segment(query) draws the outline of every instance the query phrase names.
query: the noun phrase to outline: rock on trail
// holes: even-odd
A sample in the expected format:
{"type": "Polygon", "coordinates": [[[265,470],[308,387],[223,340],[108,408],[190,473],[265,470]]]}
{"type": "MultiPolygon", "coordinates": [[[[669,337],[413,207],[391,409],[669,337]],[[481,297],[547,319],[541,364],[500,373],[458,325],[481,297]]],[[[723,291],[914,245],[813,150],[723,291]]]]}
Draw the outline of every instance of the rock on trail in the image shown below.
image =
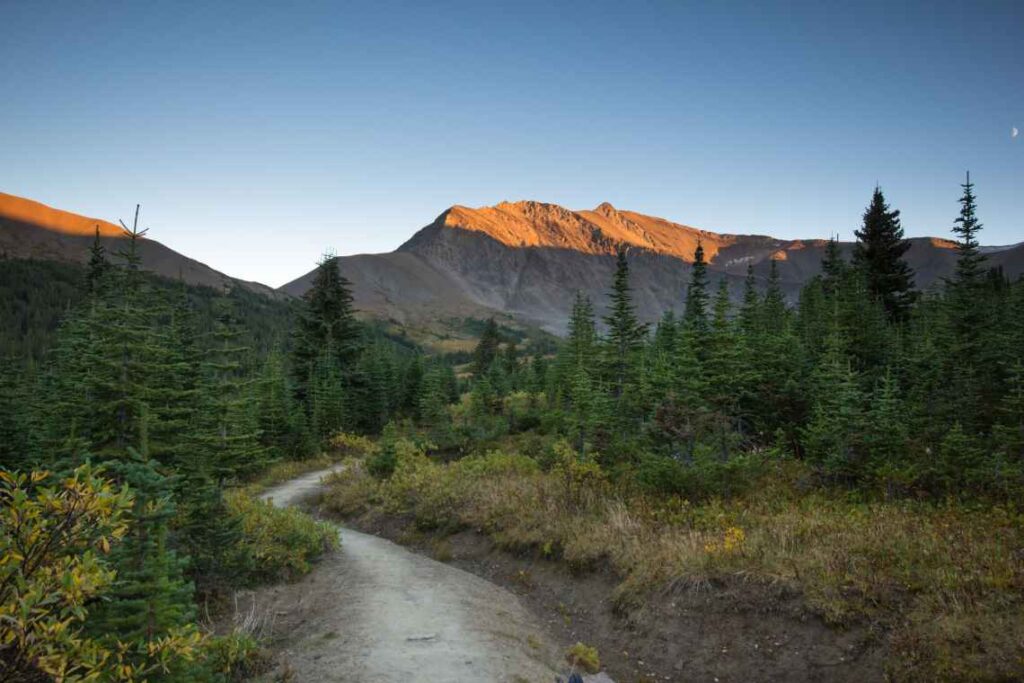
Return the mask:
{"type": "MultiPolygon", "coordinates": [[[[273,634],[294,681],[343,681],[347,683],[436,682],[554,682],[561,652],[513,594],[471,574],[411,552],[384,539],[341,528],[341,548],[323,559],[311,573],[296,583],[262,589],[253,595],[257,609],[274,619],[273,634]]],[[[280,506],[294,505],[317,491],[327,470],[308,474],[269,490],[262,496],[280,506]]]]}

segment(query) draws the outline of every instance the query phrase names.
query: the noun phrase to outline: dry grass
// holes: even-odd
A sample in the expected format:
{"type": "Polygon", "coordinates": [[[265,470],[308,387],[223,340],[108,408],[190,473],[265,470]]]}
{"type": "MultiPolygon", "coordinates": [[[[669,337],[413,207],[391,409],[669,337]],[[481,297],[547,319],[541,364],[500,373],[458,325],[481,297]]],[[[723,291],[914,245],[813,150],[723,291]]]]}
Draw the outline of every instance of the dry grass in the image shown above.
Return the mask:
{"type": "Polygon", "coordinates": [[[714,500],[696,505],[677,498],[649,498],[616,492],[595,467],[566,462],[545,473],[528,457],[496,454],[440,465],[409,449],[402,456],[394,476],[384,484],[370,478],[357,464],[333,479],[325,501],[328,508],[346,516],[374,510],[411,516],[421,528],[446,529],[470,527],[486,531],[498,545],[514,549],[535,548],[581,569],[607,562],[622,579],[615,598],[627,604],[658,592],[712,581],[783,582],[802,592],[809,607],[833,624],[869,621],[883,625],[891,633],[890,673],[896,680],[1016,680],[1024,678],[1024,527],[1021,512],[1001,508],[969,509],[957,504],[881,503],[851,502],[828,492],[799,493],[799,465],[780,462],[753,494],[729,501],[714,500]]]}

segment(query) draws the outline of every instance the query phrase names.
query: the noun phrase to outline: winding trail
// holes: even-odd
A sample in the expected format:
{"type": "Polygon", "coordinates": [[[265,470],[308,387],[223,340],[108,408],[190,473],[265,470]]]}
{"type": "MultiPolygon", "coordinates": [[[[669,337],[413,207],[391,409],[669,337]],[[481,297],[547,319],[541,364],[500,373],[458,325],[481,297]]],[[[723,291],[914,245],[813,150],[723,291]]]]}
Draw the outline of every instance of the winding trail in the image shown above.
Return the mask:
{"type": "MultiPolygon", "coordinates": [[[[476,576],[412,552],[381,538],[341,528],[341,548],[325,557],[311,573],[295,584],[262,589],[253,598],[276,619],[274,630],[295,681],[344,681],[348,683],[437,682],[442,683],[519,682],[551,683],[555,678],[559,650],[513,594],[476,576]]],[[[319,491],[322,477],[334,470],[325,470],[303,476],[268,490],[262,497],[280,506],[296,505],[319,491]]]]}

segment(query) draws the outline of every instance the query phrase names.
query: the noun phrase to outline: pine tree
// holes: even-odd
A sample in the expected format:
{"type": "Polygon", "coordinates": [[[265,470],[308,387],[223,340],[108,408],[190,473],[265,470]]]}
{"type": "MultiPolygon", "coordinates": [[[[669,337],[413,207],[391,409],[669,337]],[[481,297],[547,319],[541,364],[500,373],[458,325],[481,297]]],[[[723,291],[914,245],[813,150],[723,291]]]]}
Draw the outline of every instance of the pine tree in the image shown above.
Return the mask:
{"type": "Polygon", "coordinates": [[[844,278],[847,266],[839,247],[838,238],[831,237],[827,243],[824,256],[822,260],[822,285],[825,293],[831,295],[835,294],[844,278]]]}
{"type": "Polygon", "coordinates": [[[203,390],[204,403],[199,427],[201,444],[212,464],[212,475],[220,486],[227,481],[252,475],[265,467],[268,461],[268,454],[261,445],[253,383],[249,379],[239,359],[247,354],[248,350],[240,341],[231,302],[225,298],[216,302],[216,316],[209,349],[203,365],[206,385],[203,390]]]}
{"type": "Polygon", "coordinates": [[[487,321],[473,355],[473,367],[472,371],[475,378],[483,377],[488,371],[498,355],[502,339],[495,320],[492,316],[487,321]]]}
{"type": "Polygon", "coordinates": [[[338,260],[333,254],[325,254],[320,261],[310,289],[302,296],[304,304],[297,322],[293,346],[292,367],[296,396],[306,406],[307,412],[312,410],[308,397],[311,379],[315,365],[325,361],[322,357],[325,349],[330,349],[330,356],[325,360],[334,367],[333,372],[345,380],[362,348],[362,331],[355,317],[350,282],[340,274],[338,260]]]}
{"type": "Polygon", "coordinates": [[[884,484],[887,497],[894,497],[896,485],[907,483],[913,479],[913,472],[907,459],[909,435],[905,416],[906,412],[899,396],[897,383],[891,371],[887,370],[872,396],[870,409],[866,417],[865,426],[864,443],[873,476],[884,484]]]}
{"type": "Polygon", "coordinates": [[[741,329],[746,336],[752,337],[758,329],[761,315],[760,311],[761,305],[760,297],[757,291],[755,277],[752,264],[748,264],[744,285],[744,293],[739,315],[741,329]]]}
{"type": "Polygon", "coordinates": [[[1006,462],[1019,469],[1024,475],[1024,362],[1018,360],[1010,367],[1007,385],[1007,390],[1001,401],[997,425],[994,432],[995,449],[1005,458],[1006,462]]]}
{"type": "Polygon", "coordinates": [[[346,389],[340,370],[335,362],[332,350],[328,347],[314,363],[310,377],[307,401],[310,405],[310,430],[315,441],[320,443],[339,431],[343,430],[346,422],[346,389]]]}
{"type": "Polygon", "coordinates": [[[28,392],[24,377],[12,360],[0,358],[0,469],[13,470],[24,470],[30,465],[29,442],[29,418],[26,408],[28,404],[28,392]]]}
{"type": "Polygon", "coordinates": [[[707,270],[702,243],[698,241],[692,266],[691,277],[687,292],[685,309],[683,319],[684,325],[692,330],[699,340],[705,339],[709,329],[707,316],[708,300],[708,281],[707,270]]]}
{"type": "Polygon", "coordinates": [[[976,215],[977,206],[969,171],[966,176],[966,182],[962,184],[963,194],[960,200],[961,208],[959,215],[952,230],[957,236],[957,249],[958,257],[954,282],[959,286],[964,286],[970,289],[980,284],[984,271],[985,256],[981,253],[977,235],[983,227],[976,215]]]}
{"type": "Polygon", "coordinates": [[[611,304],[608,315],[603,318],[608,330],[604,343],[603,363],[604,375],[610,385],[613,398],[617,401],[621,400],[629,385],[636,380],[637,355],[643,344],[648,328],[639,322],[635,313],[629,283],[629,268],[625,249],[619,249],[611,293],[610,294],[611,304]]]}
{"type": "Polygon", "coordinates": [[[100,239],[100,232],[98,224],[95,230],[95,236],[90,248],[90,257],[87,264],[87,271],[86,282],[87,290],[90,295],[95,295],[99,293],[104,279],[110,268],[110,265],[106,257],[106,250],[100,239]]]}
{"type": "Polygon", "coordinates": [[[725,280],[721,280],[714,301],[714,313],[708,345],[707,357],[705,365],[706,397],[715,412],[713,421],[716,440],[722,460],[728,459],[732,445],[732,434],[739,425],[740,407],[751,378],[744,368],[739,338],[729,317],[730,305],[728,286],[725,280]]]}
{"type": "Polygon", "coordinates": [[[880,188],[876,187],[870,204],[864,213],[862,228],[854,232],[858,240],[854,249],[854,264],[862,270],[867,281],[868,289],[872,296],[881,301],[890,320],[901,322],[906,320],[913,297],[913,272],[903,257],[911,243],[904,239],[898,210],[890,210],[880,188]]]}
{"type": "Polygon", "coordinates": [[[781,283],[781,278],[778,268],[778,261],[773,257],[770,261],[770,270],[762,310],[762,328],[771,334],[777,334],[783,330],[787,324],[788,312],[781,283]]]}
{"type": "Polygon", "coordinates": [[[424,372],[422,384],[420,384],[418,400],[418,418],[421,424],[431,429],[447,429],[450,425],[450,420],[447,408],[448,403],[446,392],[443,386],[443,371],[438,364],[434,363],[424,372]]]}
{"type": "Polygon", "coordinates": [[[862,395],[856,378],[842,350],[842,344],[837,326],[829,339],[826,352],[812,378],[813,404],[807,425],[802,429],[802,439],[808,458],[821,465],[826,473],[843,479],[852,480],[860,474],[859,441],[863,430],[862,395]]]}
{"type": "Polygon", "coordinates": [[[132,643],[140,653],[134,659],[146,662],[146,645],[151,644],[179,629],[188,627],[193,621],[192,585],[184,580],[186,561],[169,548],[168,525],[175,512],[171,499],[171,483],[145,454],[145,442],[141,453],[129,447],[127,456],[106,462],[106,471],[118,481],[128,485],[135,494],[131,528],[128,535],[111,551],[110,561],[117,571],[117,579],[106,600],[90,608],[86,626],[91,633],[112,643],[117,641],[132,643]]]}
{"type": "Polygon", "coordinates": [[[296,409],[293,405],[284,364],[284,358],[276,345],[265,359],[260,376],[257,381],[258,425],[260,436],[260,443],[267,451],[268,460],[276,460],[286,458],[293,459],[297,457],[296,448],[296,409]]]}
{"type": "Polygon", "coordinates": [[[968,172],[960,201],[961,209],[953,230],[957,237],[957,249],[958,257],[955,275],[947,290],[948,312],[952,333],[952,344],[948,356],[952,363],[950,388],[952,404],[964,430],[972,434],[985,420],[980,399],[983,384],[979,362],[986,333],[986,312],[984,304],[984,256],[980,251],[977,234],[983,228],[976,215],[976,200],[968,172]]]}

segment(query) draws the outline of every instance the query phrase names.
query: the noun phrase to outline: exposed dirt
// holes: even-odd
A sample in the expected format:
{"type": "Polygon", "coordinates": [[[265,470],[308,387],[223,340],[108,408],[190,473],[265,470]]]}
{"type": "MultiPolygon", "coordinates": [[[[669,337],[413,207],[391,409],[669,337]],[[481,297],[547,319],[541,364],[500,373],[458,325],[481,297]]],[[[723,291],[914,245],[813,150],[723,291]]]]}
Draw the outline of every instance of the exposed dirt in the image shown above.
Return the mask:
{"type": "Polygon", "coordinates": [[[834,630],[804,608],[800,597],[779,588],[740,582],[730,586],[709,585],[674,589],[627,610],[617,609],[610,600],[618,580],[606,570],[572,574],[564,564],[536,556],[520,556],[495,548],[487,536],[474,531],[463,531],[451,536],[429,535],[414,531],[405,520],[391,517],[369,516],[346,522],[365,531],[389,537],[505,587],[520,597],[557,637],[566,642],[580,641],[598,647],[604,667],[620,683],[663,681],[705,681],[866,682],[883,680],[884,646],[867,628],[834,630]]]}
{"type": "MultiPolygon", "coordinates": [[[[279,665],[264,680],[315,681],[344,681],[348,683],[380,683],[422,681],[466,682],[491,681],[553,682],[562,649],[513,594],[470,573],[411,552],[384,539],[341,528],[341,548],[325,557],[310,574],[294,584],[274,586],[239,595],[239,611],[247,614],[255,603],[255,612],[267,618],[279,665]]],[[[264,496],[279,505],[295,505],[318,490],[322,472],[311,473],[268,491],[264,496]]]]}

